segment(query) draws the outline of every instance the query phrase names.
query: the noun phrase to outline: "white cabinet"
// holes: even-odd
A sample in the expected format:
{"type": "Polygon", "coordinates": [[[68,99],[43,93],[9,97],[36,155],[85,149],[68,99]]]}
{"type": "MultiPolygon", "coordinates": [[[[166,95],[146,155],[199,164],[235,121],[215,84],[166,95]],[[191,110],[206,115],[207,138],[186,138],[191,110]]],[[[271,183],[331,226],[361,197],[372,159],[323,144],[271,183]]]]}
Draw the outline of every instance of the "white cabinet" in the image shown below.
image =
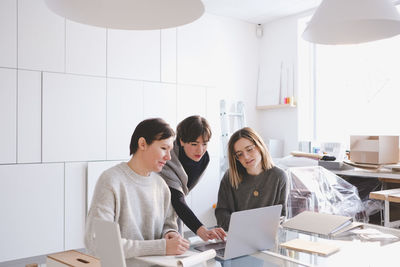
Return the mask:
{"type": "Polygon", "coordinates": [[[177,90],[177,114],[178,124],[182,120],[189,116],[195,115],[199,115],[205,117],[206,115],[206,88],[197,86],[182,85],[178,85],[177,90]]]}
{"type": "Polygon", "coordinates": [[[18,154],[17,163],[28,163],[41,162],[41,73],[37,71],[26,71],[18,70],[18,136],[17,134],[18,141],[18,154]]]}
{"type": "Polygon", "coordinates": [[[1,218],[0,237],[0,262],[52,253],[64,250],[63,242],[64,226],[64,164],[19,164],[17,165],[4,165],[0,166],[0,210],[1,218]]]}
{"type": "Polygon", "coordinates": [[[71,73],[101,76],[106,76],[106,29],[102,28],[89,26],[67,20],[66,23],[66,72],[71,73]]]}
{"type": "Polygon", "coordinates": [[[177,104],[176,97],[176,85],[172,84],[156,83],[144,82],[144,98],[143,102],[145,103],[144,108],[144,119],[150,118],[159,117],[165,120],[174,130],[176,127],[176,117],[177,105],[180,105],[180,103],[177,104]]]}
{"type": "Polygon", "coordinates": [[[204,16],[192,23],[178,28],[177,31],[178,38],[177,39],[178,54],[177,59],[178,81],[181,84],[215,85],[218,75],[225,70],[219,69],[216,64],[218,64],[220,60],[220,56],[216,51],[221,44],[218,43],[218,38],[221,33],[217,30],[220,28],[219,22],[215,18],[215,16],[205,14],[204,16]]]}
{"type": "Polygon", "coordinates": [[[107,71],[108,77],[129,78],[150,81],[160,81],[160,31],[137,31],[115,30],[108,30],[107,53],[107,71]]]}
{"type": "Polygon", "coordinates": [[[10,69],[0,69],[0,123],[1,127],[0,134],[0,164],[5,163],[16,163],[16,140],[17,106],[17,90],[16,86],[17,78],[17,71],[10,69]]]}
{"type": "Polygon", "coordinates": [[[106,157],[106,78],[101,78],[49,73],[43,73],[43,113],[42,156],[44,162],[77,161],[104,160],[106,157]]]}
{"type": "Polygon", "coordinates": [[[64,250],[77,249],[84,248],[85,218],[86,220],[86,178],[87,162],[77,162],[75,163],[65,163],[65,230],[64,234],[65,238],[64,243],[64,250]]]}
{"type": "Polygon", "coordinates": [[[8,67],[15,68],[17,65],[17,0],[1,0],[0,3],[0,67],[8,67]]]}
{"type": "Polygon", "coordinates": [[[172,83],[176,82],[177,68],[177,36],[176,32],[177,32],[176,28],[161,30],[161,82],[168,82],[172,83]]]}
{"type": "Polygon", "coordinates": [[[45,5],[44,1],[20,0],[18,2],[18,67],[22,69],[41,70],[61,72],[65,72],[65,62],[64,58],[65,54],[65,19],[50,11],[45,5]]]}
{"type": "Polygon", "coordinates": [[[107,82],[107,159],[129,159],[129,147],[132,134],[137,125],[143,118],[143,83],[129,80],[115,79],[108,79],[107,82]]]}

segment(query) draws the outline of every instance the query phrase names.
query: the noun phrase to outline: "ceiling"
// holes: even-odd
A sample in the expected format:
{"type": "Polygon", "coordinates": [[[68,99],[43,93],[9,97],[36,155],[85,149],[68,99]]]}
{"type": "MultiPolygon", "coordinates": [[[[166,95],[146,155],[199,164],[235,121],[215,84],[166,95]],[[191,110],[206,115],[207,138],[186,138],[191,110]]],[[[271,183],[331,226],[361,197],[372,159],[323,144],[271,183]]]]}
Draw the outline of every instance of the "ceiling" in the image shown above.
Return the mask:
{"type": "Polygon", "coordinates": [[[257,24],[262,24],[280,18],[299,13],[315,8],[321,3],[321,0],[202,0],[205,6],[206,12],[216,15],[229,17],[257,24]]]}

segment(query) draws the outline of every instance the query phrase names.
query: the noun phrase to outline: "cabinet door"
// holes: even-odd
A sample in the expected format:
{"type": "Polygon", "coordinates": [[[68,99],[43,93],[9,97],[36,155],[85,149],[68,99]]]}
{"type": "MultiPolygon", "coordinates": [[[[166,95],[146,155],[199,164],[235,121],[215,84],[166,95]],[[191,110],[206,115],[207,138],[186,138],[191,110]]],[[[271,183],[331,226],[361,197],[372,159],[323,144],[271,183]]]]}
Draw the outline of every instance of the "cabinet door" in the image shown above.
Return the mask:
{"type": "Polygon", "coordinates": [[[55,164],[29,164],[7,165],[0,165],[0,209],[1,218],[0,237],[0,262],[46,254],[57,252],[64,250],[64,164],[59,163],[55,164]]]}
{"type": "Polygon", "coordinates": [[[55,14],[47,8],[44,1],[18,0],[18,67],[22,69],[41,70],[60,72],[65,72],[65,19],[55,14]]]}
{"type": "Polygon", "coordinates": [[[132,134],[137,125],[143,118],[143,86],[142,82],[133,81],[124,79],[107,79],[107,160],[130,159],[129,147],[132,134]]]}
{"type": "Polygon", "coordinates": [[[182,120],[189,116],[194,115],[199,115],[205,117],[206,115],[206,88],[198,86],[178,85],[177,92],[177,114],[178,124],[182,120]]]}
{"type": "Polygon", "coordinates": [[[5,67],[16,68],[17,64],[17,0],[2,0],[0,3],[0,67],[5,67]]]}
{"type": "Polygon", "coordinates": [[[10,69],[0,69],[0,123],[1,127],[0,134],[0,164],[5,163],[16,163],[16,134],[17,112],[17,90],[16,86],[17,78],[17,71],[10,69]]]}
{"type": "Polygon", "coordinates": [[[136,31],[114,30],[108,30],[107,53],[107,76],[109,77],[124,78],[151,81],[160,81],[160,30],[150,31],[136,31]]]}
{"type": "Polygon", "coordinates": [[[43,162],[76,161],[104,160],[106,157],[106,78],[101,78],[51,73],[43,73],[43,80],[43,162]]]}
{"type": "MultiPolygon", "coordinates": [[[[178,83],[183,84],[198,84],[210,86],[215,86],[221,72],[226,71],[217,67],[220,63],[221,59],[218,49],[221,45],[221,33],[227,29],[220,26],[221,24],[216,16],[212,16],[205,14],[199,19],[192,23],[182,26],[177,29],[177,40],[178,54],[177,61],[178,83]]],[[[228,57],[226,60],[230,60],[228,57]]]]}
{"type": "Polygon", "coordinates": [[[144,119],[150,118],[159,117],[164,119],[171,127],[175,129],[176,125],[176,110],[177,106],[176,97],[176,85],[172,84],[156,83],[144,82],[144,103],[146,103],[144,106],[144,119]]]}
{"type": "Polygon", "coordinates": [[[41,118],[41,73],[37,71],[25,71],[19,70],[18,73],[18,156],[17,163],[36,163],[41,162],[41,129],[42,125],[41,118]]]}
{"type": "Polygon", "coordinates": [[[66,20],[66,72],[71,73],[101,76],[106,76],[106,29],[97,27],[94,27],[66,20]]]}
{"type": "Polygon", "coordinates": [[[177,36],[176,32],[177,32],[176,28],[172,28],[174,29],[169,29],[161,30],[161,82],[167,82],[172,83],[176,82],[177,68],[177,49],[176,40],[177,36]]]}
{"type": "Polygon", "coordinates": [[[65,250],[84,248],[85,218],[86,220],[86,178],[87,162],[77,162],[75,163],[65,163],[65,228],[64,237],[65,235],[64,246],[65,250]]]}

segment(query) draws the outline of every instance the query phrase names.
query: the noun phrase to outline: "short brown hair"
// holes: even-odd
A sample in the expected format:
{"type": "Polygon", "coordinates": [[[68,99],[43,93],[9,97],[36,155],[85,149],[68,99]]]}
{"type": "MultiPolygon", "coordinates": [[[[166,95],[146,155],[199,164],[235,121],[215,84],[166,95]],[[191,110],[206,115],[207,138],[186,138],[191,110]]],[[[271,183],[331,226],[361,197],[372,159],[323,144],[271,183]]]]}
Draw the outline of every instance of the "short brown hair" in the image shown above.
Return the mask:
{"type": "Polygon", "coordinates": [[[230,138],[228,145],[229,172],[229,179],[232,186],[237,189],[239,185],[243,179],[242,176],[246,173],[246,169],[242,165],[235,157],[234,145],[239,139],[244,138],[252,142],[257,148],[260,152],[262,157],[262,162],[261,160],[263,170],[268,170],[274,166],[272,159],[266,146],[264,142],[260,136],[252,129],[248,127],[245,127],[235,132],[230,138]]]}
{"type": "Polygon", "coordinates": [[[199,136],[202,136],[204,141],[206,141],[206,142],[210,140],[212,135],[211,129],[206,119],[200,116],[196,115],[188,117],[179,123],[177,127],[177,140],[181,140],[185,143],[192,142],[196,141],[199,136]]]}
{"type": "Polygon", "coordinates": [[[144,120],[137,125],[133,133],[131,138],[130,149],[130,155],[135,154],[138,148],[138,141],[140,137],[143,137],[148,145],[152,144],[156,140],[161,140],[166,139],[172,136],[175,136],[175,133],[168,123],[166,123],[163,119],[157,118],[152,118],[144,120]]]}

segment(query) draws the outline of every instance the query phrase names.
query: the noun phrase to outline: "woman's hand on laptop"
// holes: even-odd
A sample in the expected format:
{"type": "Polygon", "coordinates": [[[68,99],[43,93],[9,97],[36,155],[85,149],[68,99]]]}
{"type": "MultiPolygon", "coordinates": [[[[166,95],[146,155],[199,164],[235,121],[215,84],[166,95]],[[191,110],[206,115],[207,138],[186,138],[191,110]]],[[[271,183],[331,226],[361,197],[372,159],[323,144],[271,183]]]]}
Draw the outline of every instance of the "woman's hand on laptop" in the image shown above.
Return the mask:
{"type": "Polygon", "coordinates": [[[189,246],[189,241],[181,237],[178,233],[174,232],[169,232],[165,235],[166,241],[166,255],[179,255],[184,253],[188,250],[189,246]],[[174,234],[173,236],[171,235],[174,234]]]}
{"type": "Polygon", "coordinates": [[[214,228],[209,230],[204,226],[200,226],[202,227],[199,227],[196,233],[203,241],[206,241],[214,239],[224,240],[227,235],[225,231],[221,228],[214,228]]]}

